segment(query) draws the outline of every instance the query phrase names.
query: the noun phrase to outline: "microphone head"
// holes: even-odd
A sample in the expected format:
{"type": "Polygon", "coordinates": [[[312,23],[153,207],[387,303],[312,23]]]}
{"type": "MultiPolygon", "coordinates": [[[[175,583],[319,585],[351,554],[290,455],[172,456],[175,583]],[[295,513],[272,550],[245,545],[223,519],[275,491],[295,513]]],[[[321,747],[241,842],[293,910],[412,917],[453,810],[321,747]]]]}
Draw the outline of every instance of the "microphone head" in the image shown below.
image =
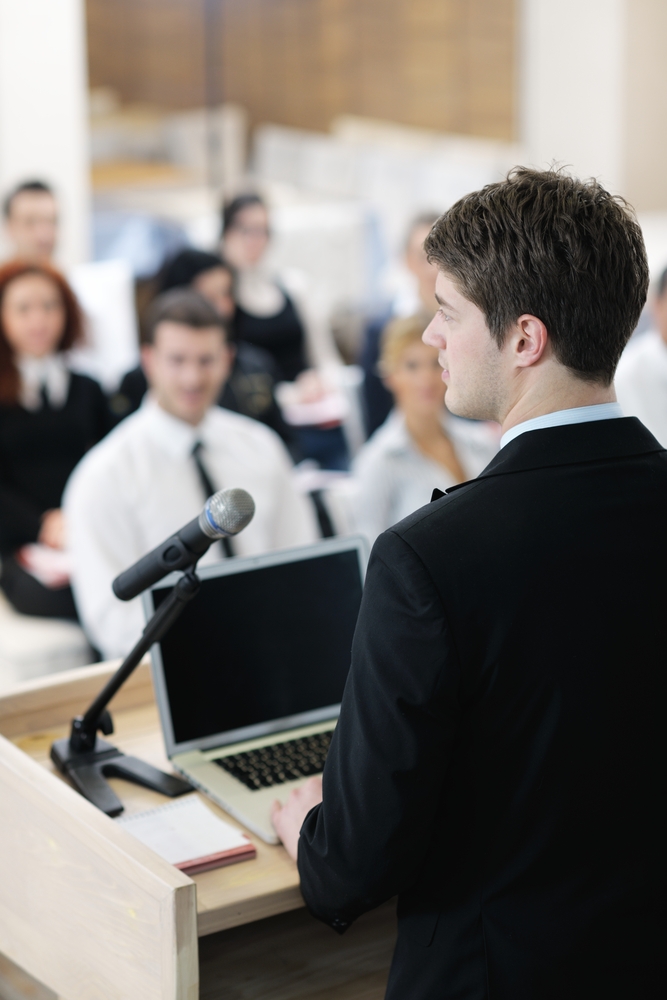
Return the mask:
{"type": "Polygon", "coordinates": [[[216,539],[237,534],[249,524],[255,514],[255,504],[251,495],[243,489],[237,488],[229,488],[216,493],[208,499],[199,518],[199,524],[201,529],[208,537],[216,539]]]}

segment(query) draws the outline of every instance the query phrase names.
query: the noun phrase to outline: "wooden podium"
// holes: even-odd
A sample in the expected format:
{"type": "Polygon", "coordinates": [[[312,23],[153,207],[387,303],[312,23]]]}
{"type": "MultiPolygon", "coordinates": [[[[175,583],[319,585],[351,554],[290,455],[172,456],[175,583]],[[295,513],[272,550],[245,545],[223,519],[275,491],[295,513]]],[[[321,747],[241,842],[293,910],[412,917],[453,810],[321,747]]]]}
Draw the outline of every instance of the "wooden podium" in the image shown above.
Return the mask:
{"type": "MultiPolygon", "coordinates": [[[[0,698],[0,953],[46,987],[12,995],[59,997],[63,1000],[191,1000],[230,997],[314,998],[380,1000],[384,992],[396,924],[390,907],[384,907],[355,924],[343,938],[312,919],[303,908],[296,867],[281,846],[269,846],[250,833],[257,848],[256,859],[189,878],[168,864],[74,791],[56,772],[48,757],[52,741],[68,734],[70,719],[84,709],[118,666],[109,662],[30,682],[0,698]],[[197,939],[207,936],[200,952],[197,939]]],[[[143,662],[110,704],[116,729],[112,741],[124,750],[168,771],[147,660],[143,662]]],[[[129,814],[167,801],[163,796],[119,780],[111,782],[129,814]]],[[[226,821],[240,825],[219,809],[226,821]]]]}

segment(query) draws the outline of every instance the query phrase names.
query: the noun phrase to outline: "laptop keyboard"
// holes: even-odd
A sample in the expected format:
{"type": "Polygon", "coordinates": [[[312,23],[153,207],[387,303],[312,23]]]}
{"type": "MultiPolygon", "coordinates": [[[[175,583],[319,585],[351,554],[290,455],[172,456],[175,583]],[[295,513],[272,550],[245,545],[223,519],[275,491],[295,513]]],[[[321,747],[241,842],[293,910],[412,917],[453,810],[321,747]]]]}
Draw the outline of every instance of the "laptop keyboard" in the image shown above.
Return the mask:
{"type": "Polygon", "coordinates": [[[216,759],[212,761],[239,780],[253,791],[322,772],[332,736],[332,730],[216,759]]]}

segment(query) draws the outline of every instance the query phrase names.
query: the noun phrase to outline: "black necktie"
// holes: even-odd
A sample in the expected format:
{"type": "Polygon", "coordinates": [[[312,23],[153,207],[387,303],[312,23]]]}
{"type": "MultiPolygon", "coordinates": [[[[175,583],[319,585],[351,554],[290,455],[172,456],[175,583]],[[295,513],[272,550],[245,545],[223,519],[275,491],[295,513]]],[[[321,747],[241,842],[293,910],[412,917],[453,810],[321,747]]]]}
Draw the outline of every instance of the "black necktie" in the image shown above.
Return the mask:
{"type": "MultiPolygon", "coordinates": [[[[201,484],[205,494],[205,500],[217,492],[201,459],[202,442],[198,441],[193,447],[192,453],[198,472],[201,484]]],[[[226,557],[234,557],[234,552],[229,537],[224,537],[220,540],[226,557]]]]}

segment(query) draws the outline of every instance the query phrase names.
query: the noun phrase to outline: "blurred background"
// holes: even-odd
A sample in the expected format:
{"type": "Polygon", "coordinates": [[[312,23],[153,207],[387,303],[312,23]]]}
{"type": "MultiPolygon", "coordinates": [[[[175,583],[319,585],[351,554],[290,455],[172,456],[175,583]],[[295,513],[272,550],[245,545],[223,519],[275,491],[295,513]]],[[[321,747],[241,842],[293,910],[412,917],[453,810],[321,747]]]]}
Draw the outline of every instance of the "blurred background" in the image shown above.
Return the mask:
{"type": "Polygon", "coordinates": [[[667,6],[659,0],[401,0],[25,0],[0,0],[0,191],[34,175],[54,186],[61,208],[60,262],[67,268],[89,261],[125,261],[139,283],[155,273],[165,257],[186,244],[208,250],[218,243],[221,201],[245,190],[261,191],[271,207],[272,266],[301,292],[313,317],[346,353],[354,353],[355,317],[378,308],[400,290],[402,246],[408,221],[421,211],[441,211],[464,193],[500,176],[514,163],[564,163],[625,195],[642,215],[654,273],[667,263],[667,139],[665,135],[667,6]]]}

